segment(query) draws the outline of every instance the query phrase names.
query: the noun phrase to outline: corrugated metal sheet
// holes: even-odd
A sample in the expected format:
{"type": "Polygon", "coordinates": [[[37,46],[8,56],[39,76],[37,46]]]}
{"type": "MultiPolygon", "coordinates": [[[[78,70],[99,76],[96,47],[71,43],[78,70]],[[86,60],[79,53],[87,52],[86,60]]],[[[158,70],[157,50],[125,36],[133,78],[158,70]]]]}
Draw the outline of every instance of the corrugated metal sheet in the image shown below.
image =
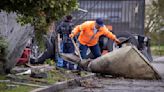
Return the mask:
{"type": "Polygon", "coordinates": [[[144,16],[145,0],[79,0],[79,4],[81,9],[87,10],[88,12],[77,11],[73,13],[74,18],[74,22],[75,24],[79,24],[87,20],[94,20],[99,17],[103,18],[107,26],[108,25],[112,25],[113,27],[113,31],[117,33],[119,31],[128,31],[131,33],[143,34],[144,32],[144,16]]]}

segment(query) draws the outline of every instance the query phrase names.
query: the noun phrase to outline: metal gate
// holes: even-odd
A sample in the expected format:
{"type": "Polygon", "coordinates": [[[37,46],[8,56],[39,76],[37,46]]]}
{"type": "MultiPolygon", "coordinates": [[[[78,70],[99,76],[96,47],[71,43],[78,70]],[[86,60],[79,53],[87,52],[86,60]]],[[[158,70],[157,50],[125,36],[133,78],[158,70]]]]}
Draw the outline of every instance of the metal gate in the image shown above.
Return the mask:
{"type": "Polygon", "coordinates": [[[87,20],[94,20],[99,17],[103,18],[105,22],[106,25],[111,25],[113,26],[113,30],[112,31],[116,33],[120,31],[127,31],[131,33],[134,33],[143,35],[144,33],[144,18],[145,0],[79,0],[79,5],[80,9],[83,9],[89,11],[87,12],[81,11],[77,11],[73,13],[74,18],[75,16],[74,21],[75,25],[78,24],[79,24],[87,20]]]}

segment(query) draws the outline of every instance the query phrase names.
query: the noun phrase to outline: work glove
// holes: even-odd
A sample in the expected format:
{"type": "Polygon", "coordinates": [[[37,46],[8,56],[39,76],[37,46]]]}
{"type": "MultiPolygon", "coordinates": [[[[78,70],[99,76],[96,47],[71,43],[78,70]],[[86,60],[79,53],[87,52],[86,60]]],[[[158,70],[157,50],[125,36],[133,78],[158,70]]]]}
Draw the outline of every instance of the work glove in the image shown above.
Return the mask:
{"type": "Polygon", "coordinates": [[[72,33],[68,36],[71,38],[75,37],[74,36],[74,34],[72,33]]]}
{"type": "Polygon", "coordinates": [[[120,47],[122,47],[122,44],[129,42],[130,38],[129,36],[128,38],[122,41],[118,44],[116,44],[120,47]]]}
{"type": "Polygon", "coordinates": [[[121,44],[120,40],[119,39],[115,39],[115,41],[117,44],[117,45],[121,44]]]}

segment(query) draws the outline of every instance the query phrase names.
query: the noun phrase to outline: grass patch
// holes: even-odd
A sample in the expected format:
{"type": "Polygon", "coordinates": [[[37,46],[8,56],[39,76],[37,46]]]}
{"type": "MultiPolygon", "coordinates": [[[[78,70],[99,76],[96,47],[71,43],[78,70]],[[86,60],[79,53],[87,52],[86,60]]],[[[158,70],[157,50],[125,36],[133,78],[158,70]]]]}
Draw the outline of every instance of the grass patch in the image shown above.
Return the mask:
{"type": "Polygon", "coordinates": [[[17,85],[13,87],[12,86],[8,86],[8,85],[12,85],[14,84],[1,83],[0,84],[0,92],[29,92],[33,90],[35,88],[33,87],[25,86],[21,86],[17,85]]]}
{"type": "MultiPolygon", "coordinates": [[[[16,76],[17,79],[20,83],[21,79],[23,83],[27,83],[40,85],[44,86],[45,85],[49,85],[54,84],[54,83],[68,80],[74,77],[75,77],[76,74],[75,74],[68,70],[61,68],[58,70],[54,69],[47,72],[48,76],[47,78],[41,78],[43,79],[36,78],[32,78],[28,75],[26,75],[16,76]]],[[[0,92],[29,92],[34,89],[37,87],[25,86],[20,85],[9,83],[0,83],[0,92]],[[13,85],[15,86],[12,86],[13,85]]],[[[8,79],[4,76],[0,75],[0,80],[10,80],[8,79]]],[[[83,76],[84,76],[88,73],[83,72],[82,75],[83,76]]]]}
{"type": "Polygon", "coordinates": [[[0,75],[0,80],[5,80],[6,79],[5,75],[0,75]]]}
{"type": "MultiPolygon", "coordinates": [[[[62,74],[62,73],[57,70],[54,69],[54,70],[49,71],[48,74],[48,78],[46,79],[49,84],[53,84],[57,82],[68,80],[70,78],[68,78],[62,74]]],[[[63,71],[65,71],[64,69],[63,71]]]]}
{"type": "MultiPolygon", "coordinates": [[[[26,86],[17,85],[10,83],[1,82],[0,85],[0,92],[28,92],[34,89],[34,87],[26,86]]],[[[5,75],[0,75],[0,80],[8,80],[5,75]]]]}
{"type": "MultiPolygon", "coordinates": [[[[47,72],[46,71],[47,75],[47,78],[33,78],[29,76],[31,75],[21,75],[17,76],[13,74],[11,74],[11,77],[6,77],[6,75],[0,75],[0,80],[10,80],[12,81],[25,83],[30,84],[34,84],[42,86],[47,86],[53,84],[57,82],[65,81],[70,79],[74,79],[76,77],[88,75],[90,73],[83,71],[81,72],[79,76],[77,72],[75,72],[62,68],[57,68],[55,67],[54,69],[50,70],[47,72]]],[[[36,87],[26,86],[17,84],[13,84],[9,82],[7,83],[2,83],[1,81],[0,86],[0,92],[29,92],[33,90],[34,89],[36,89],[36,87]]],[[[50,62],[47,63],[53,65],[55,65],[50,62]]],[[[48,61],[50,61],[49,59],[48,61]]]]}
{"type": "Polygon", "coordinates": [[[159,46],[161,47],[157,46],[151,46],[151,50],[153,55],[157,55],[162,56],[164,55],[164,45],[159,46]]]}
{"type": "MultiPolygon", "coordinates": [[[[25,82],[26,84],[26,82],[31,84],[44,85],[49,85],[53,84],[57,82],[64,81],[69,79],[71,79],[66,76],[63,75],[67,72],[66,71],[65,69],[61,69],[60,71],[55,69],[52,70],[47,72],[48,73],[48,77],[46,78],[41,79],[37,78],[30,78],[30,77],[29,75],[25,75],[17,76],[17,77],[19,81],[21,80],[25,82]],[[32,80],[34,81],[30,80],[33,79],[45,82],[45,84],[41,82],[36,81],[32,80]],[[63,74],[61,72],[62,70],[63,74]],[[28,80],[29,78],[29,82],[28,80]]],[[[0,83],[0,92],[29,92],[36,88],[37,87],[26,86],[18,85],[10,83],[0,83]]],[[[0,80],[9,80],[4,76],[0,75],[0,80]]]]}

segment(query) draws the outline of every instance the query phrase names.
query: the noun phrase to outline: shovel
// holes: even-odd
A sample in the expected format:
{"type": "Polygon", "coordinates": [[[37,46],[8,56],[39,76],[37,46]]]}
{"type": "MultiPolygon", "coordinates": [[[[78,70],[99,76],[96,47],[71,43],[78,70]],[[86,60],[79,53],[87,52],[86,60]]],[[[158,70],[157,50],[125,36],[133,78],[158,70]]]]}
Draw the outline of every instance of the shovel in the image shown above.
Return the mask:
{"type": "Polygon", "coordinates": [[[78,55],[80,59],[80,63],[82,60],[82,59],[79,48],[77,46],[73,38],[71,38],[71,39],[76,51],[77,51],[78,55]]]}
{"type": "Polygon", "coordinates": [[[79,48],[77,46],[73,38],[71,38],[71,39],[76,50],[80,59],[80,62],[77,64],[79,65],[84,69],[82,70],[86,70],[88,65],[91,60],[89,59],[82,59],[79,48]]]}

